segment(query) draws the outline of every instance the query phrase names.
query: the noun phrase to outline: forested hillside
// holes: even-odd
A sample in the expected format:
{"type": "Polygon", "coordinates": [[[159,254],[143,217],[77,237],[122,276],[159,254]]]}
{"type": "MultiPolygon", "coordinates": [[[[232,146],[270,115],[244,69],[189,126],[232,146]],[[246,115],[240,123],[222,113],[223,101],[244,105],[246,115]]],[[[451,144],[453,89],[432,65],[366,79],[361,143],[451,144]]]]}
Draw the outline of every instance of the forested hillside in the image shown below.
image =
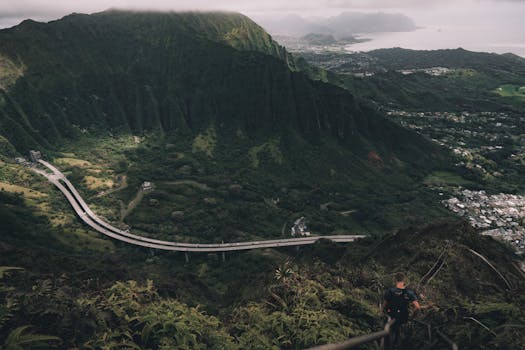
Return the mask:
{"type": "MultiPolygon", "coordinates": [[[[449,152],[417,133],[387,120],[373,103],[335,85],[310,79],[327,73],[295,60],[255,23],[242,15],[227,13],[169,13],[111,11],[90,15],[74,14],[46,24],[28,20],[0,34],[0,348],[159,349],[297,349],[343,340],[383,328],[384,318],[379,305],[394,272],[405,270],[425,309],[421,317],[466,347],[519,349],[523,341],[523,275],[505,246],[463,224],[440,204],[442,197],[428,188],[426,181],[435,170],[452,169],[454,161],[449,152]],[[257,250],[243,253],[187,255],[137,248],[103,237],[80,222],[60,192],[19,159],[31,149],[41,150],[45,158],[62,170],[96,214],[116,226],[153,238],[192,243],[231,242],[289,237],[294,221],[304,216],[313,235],[364,233],[370,237],[349,246],[321,240],[311,247],[257,250]],[[468,249],[475,250],[495,266],[498,273],[468,249]],[[467,317],[474,317],[489,328],[481,327],[467,317]],[[141,189],[145,182],[150,182],[151,190],[141,189]]],[[[424,329],[408,330],[414,349],[432,348],[424,329]]]]}

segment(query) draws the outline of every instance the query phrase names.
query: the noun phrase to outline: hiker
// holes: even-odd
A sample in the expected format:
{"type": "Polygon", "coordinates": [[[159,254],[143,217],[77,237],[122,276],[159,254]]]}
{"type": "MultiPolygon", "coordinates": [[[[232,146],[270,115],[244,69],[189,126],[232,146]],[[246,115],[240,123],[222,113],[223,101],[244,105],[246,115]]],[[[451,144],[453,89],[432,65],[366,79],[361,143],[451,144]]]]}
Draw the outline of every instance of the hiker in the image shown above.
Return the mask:
{"type": "Polygon", "coordinates": [[[388,289],[384,296],[384,309],[388,316],[396,320],[392,327],[393,340],[394,345],[399,341],[401,326],[408,321],[409,315],[409,307],[411,303],[417,312],[420,308],[420,307],[416,293],[414,291],[407,289],[405,285],[406,281],[406,276],[402,273],[395,273],[395,286],[388,289]]]}

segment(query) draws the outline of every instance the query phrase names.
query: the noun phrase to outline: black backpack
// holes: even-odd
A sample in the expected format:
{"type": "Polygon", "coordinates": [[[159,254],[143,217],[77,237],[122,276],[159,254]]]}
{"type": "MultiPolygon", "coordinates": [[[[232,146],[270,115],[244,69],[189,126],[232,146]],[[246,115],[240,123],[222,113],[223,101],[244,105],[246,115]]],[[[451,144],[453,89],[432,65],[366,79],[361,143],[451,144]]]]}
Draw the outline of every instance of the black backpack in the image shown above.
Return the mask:
{"type": "Polygon", "coordinates": [[[390,299],[387,306],[387,314],[391,317],[403,322],[408,319],[408,307],[411,301],[411,298],[407,289],[391,288],[389,291],[390,299]]]}

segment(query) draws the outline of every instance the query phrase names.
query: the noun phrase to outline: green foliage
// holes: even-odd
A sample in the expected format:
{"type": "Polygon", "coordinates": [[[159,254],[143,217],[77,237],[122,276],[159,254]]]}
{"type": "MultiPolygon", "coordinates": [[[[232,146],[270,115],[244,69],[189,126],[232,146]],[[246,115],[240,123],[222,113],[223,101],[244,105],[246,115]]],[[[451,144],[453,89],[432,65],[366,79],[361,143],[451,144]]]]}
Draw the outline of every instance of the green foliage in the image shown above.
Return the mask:
{"type": "Polygon", "coordinates": [[[81,306],[92,317],[97,320],[98,326],[94,339],[87,342],[85,346],[89,348],[120,348],[124,347],[142,349],[229,349],[234,348],[232,339],[222,328],[218,319],[205,314],[197,308],[192,308],[173,299],[161,299],[154,288],[152,282],[148,281],[145,285],[141,285],[134,281],[117,283],[99,295],[92,298],[83,298],[78,301],[81,306]],[[117,327],[113,322],[114,318],[120,320],[117,327]]]}
{"type": "Polygon", "coordinates": [[[495,93],[503,97],[509,98],[513,100],[519,104],[521,101],[521,103],[525,103],[525,86],[518,86],[510,84],[506,84],[501,86],[494,90],[495,93]]]}
{"type": "Polygon", "coordinates": [[[0,266],[0,280],[4,278],[9,272],[16,271],[20,271],[24,269],[17,267],[4,266],[0,266]]]}
{"type": "Polygon", "coordinates": [[[373,100],[384,107],[405,110],[446,111],[499,111],[502,105],[515,108],[523,104],[523,98],[519,96],[519,87],[523,85],[525,74],[525,61],[516,55],[501,55],[467,51],[462,49],[422,51],[395,48],[375,50],[365,53],[348,54],[344,53],[325,53],[321,54],[301,53],[301,57],[298,61],[307,61],[316,66],[329,67],[330,72],[325,72],[327,81],[321,78],[323,69],[310,66],[305,62],[300,67],[313,79],[320,79],[342,87],[361,97],[373,100]],[[449,73],[439,76],[434,76],[421,72],[405,75],[398,70],[432,68],[430,67],[445,67],[451,69],[449,73]],[[373,73],[373,76],[361,77],[353,77],[356,72],[365,73],[373,73]],[[502,98],[500,96],[510,94],[515,96],[502,98]],[[357,63],[363,63],[364,68],[357,63]]]}
{"type": "Polygon", "coordinates": [[[0,266],[0,327],[4,325],[9,319],[13,317],[13,313],[17,310],[17,299],[12,294],[13,288],[8,286],[3,282],[3,278],[8,275],[9,272],[14,271],[19,271],[24,269],[16,267],[0,266]]]}
{"type": "MultiPolygon", "coordinates": [[[[31,349],[48,348],[59,343],[61,339],[55,336],[36,334],[30,331],[31,326],[26,325],[15,328],[7,334],[4,343],[0,345],[0,349],[5,350],[18,350],[31,349]]],[[[18,295],[15,288],[7,286],[3,280],[10,272],[24,270],[21,268],[4,266],[0,266],[0,328],[4,327],[15,315],[20,308],[20,295],[18,295]]]]}
{"type": "MultiPolygon", "coordinates": [[[[154,256],[124,247],[120,252],[121,256],[106,260],[96,253],[86,254],[87,265],[80,264],[83,254],[76,254],[68,260],[46,250],[34,258],[35,263],[22,274],[5,274],[2,286],[3,293],[11,298],[9,317],[0,328],[0,337],[6,339],[11,332],[26,325],[29,318],[38,334],[52,334],[61,338],[66,348],[117,349],[171,349],[301,349],[328,342],[341,341],[353,336],[381,329],[384,321],[379,306],[385,288],[391,285],[393,273],[403,270],[409,276],[410,288],[417,288],[424,311],[419,317],[439,328],[463,347],[487,349],[500,347],[519,350],[523,342],[523,331],[519,326],[525,322],[523,284],[507,250],[499,243],[487,237],[482,237],[465,225],[436,225],[424,229],[404,230],[391,237],[364,240],[345,247],[326,242],[300,251],[256,252],[228,255],[227,261],[220,263],[216,257],[193,256],[190,264],[182,266],[183,259],[161,254],[154,256]],[[513,290],[504,290],[497,275],[476,257],[468,253],[467,246],[486,256],[513,285],[513,290]],[[431,280],[421,282],[421,278],[434,265],[443,250],[446,254],[445,264],[431,280]],[[70,267],[78,277],[52,276],[40,270],[41,260],[50,261],[49,267],[57,274],[70,267]],[[134,276],[155,278],[155,282],[121,281],[134,276]],[[116,258],[130,268],[115,273],[116,258]],[[468,318],[474,318],[490,329],[488,330],[468,318]]],[[[415,348],[424,348],[427,330],[414,325],[410,341],[415,348]]],[[[11,261],[29,261],[27,257],[9,253],[11,261]]]]}
{"type": "Polygon", "coordinates": [[[217,143],[217,134],[214,127],[210,127],[202,133],[198,134],[195,138],[193,142],[192,148],[192,152],[195,153],[201,152],[210,158],[213,158],[213,153],[217,143]]]}
{"type": "Polygon", "coordinates": [[[430,174],[425,178],[424,183],[431,186],[464,186],[473,184],[474,183],[463,178],[459,175],[454,173],[443,171],[435,171],[430,174]]]}
{"type": "MultiPolygon", "coordinates": [[[[15,83],[17,79],[23,75],[25,70],[23,66],[18,67],[17,65],[8,58],[0,54],[0,90],[6,90],[15,83]]],[[[2,104],[2,98],[0,94],[0,107],[2,104]]]]}
{"type": "Polygon", "coordinates": [[[316,345],[334,342],[339,342],[356,335],[368,332],[376,326],[374,320],[377,316],[370,306],[336,287],[328,288],[325,280],[315,280],[306,276],[305,271],[299,271],[287,262],[276,270],[276,278],[278,283],[268,288],[268,297],[263,303],[253,304],[235,309],[233,316],[233,333],[236,334],[241,348],[303,349],[316,345]],[[348,317],[346,309],[353,313],[363,312],[367,320],[363,318],[357,321],[348,317]]]}
{"type": "Polygon", "coordinates": [[[30,326],[23,326],[17,328],[10,332],[5,341],[3,347],[0,347],[0,349],[7,350],[20,350],[31,349],[48,348],[57,346],[61,339],[57,337],[53,336],[44,335],[29,333],[30,326]]]}
{"type": "MultiPolygon", "coordinates": [[[[0,156],[9,157],[13,157],[16,155],[16,151],[12,144],[4,137],[0,135],[0,156]]],[[[1,103],[0,106],[1,108],[1,103]]]]}
{"type": "Polygon", "coordinates": [[[278,164],[282,164],[283,160],[283,155],[279,148],[279,144],[280,144],[279,140],[271,140],[261,145],[253,147],[249,151],[248,156],[250,160],[253,168],[258,168],[260,163],[260,157],[266,154],[269,156],[270,160],[278,164]]]}

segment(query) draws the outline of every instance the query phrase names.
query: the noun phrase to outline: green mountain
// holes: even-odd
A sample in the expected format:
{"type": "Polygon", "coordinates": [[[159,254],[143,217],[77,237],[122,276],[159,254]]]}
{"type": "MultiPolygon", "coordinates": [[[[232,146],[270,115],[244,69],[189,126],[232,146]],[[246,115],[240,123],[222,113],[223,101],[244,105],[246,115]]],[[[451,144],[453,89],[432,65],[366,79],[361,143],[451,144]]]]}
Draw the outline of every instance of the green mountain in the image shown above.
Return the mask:
{"type": "Polygon", "coordinates": [[[496,92],[498,88],[513,84],[519,89],[525,80],[525,59],[511,54],[500,55],[491,53],[473,52],[462,49],[454,49],[427,51],[393,48],[353,54],[329,53],[319,54],[301,53],[297,59],[298,66],[307,71],[312,78],[330,82],[347,89],[357,96],[372,100],[381,105],[391,108],[404,109],[446,111],[460,111],[465,110],[490,111],[518,107],[523,103],[518,93],[500,96],[496,92]],[[448,69],[440,74],[429,74],[424,71],[436,67],[448,69]],[[313,65],[331,71],[322,73],[311,67],[313,65]]]}
{"type": "Polygon", "coordinates": [[[286,52],[254,23],[241,15],[218,14],[168,14],[142,14],[112,11],[91,16],[83,15],[72,15],[48,24],[26,21],[14,28],[2,31],[0,52],[2,52],[4,71],[2,79],[9,87],[2,95],[2,133],[18,147],[31,147],[46,146],[63,136],[72,136],[73,126],[86,127],[95,125],[100,129],[133,130],[139,132],[156,128],[170,131],[181,124],[197,125],[199,119],[211,119],[221,111],[203,111],[203,101],[212,98],[222,101],[238,97],[228,85],[237,78],[232,76],[230,82],[217,81],[222,75],[229,76],[228,70],[238,64],[231,53],[240,50],[256,50],[285,59],[286,52]]]}
{"type": "MultiPolygon", "coordinates": [[[[305,65],[308,73],[297,71],[296,62],[257,25],[242,15],[218,13],[143,13],[112,11],[91,15],[72,15],[51,23],[28,21],[0,32],[0,347],[9,349],[32,345],[39,348],[242,349],[298,349],[345,339],[382,328],[383,320],[378,304],[393,272],[404,269],[413,281],[419,281],[436,262],[442,262],[440,273],[421,281],[430,312],[424,318],[464,345],[518,349],[523,340],[518,325],[523,324],[523,282],[508,249],[460,224],[423,225],[438,221],[458,221],[438,203],[443,198],[428,190],[424,181],[434,169],[450,169],[450,155],[424,138],[385,119],[370,103],[339,87],[308,78],[324,72],[305,65]],[[227,254],[192,255],[189,262],[180,254],[141,249],[105,238],[82,225],[60,193],[45,179],[12,159],[36,147],[65,173],[96,213],[115,225],[149,237],[184,242],[222,242],[288,237],[292,223],[303,215],[313,235],[365,233],[372,237],[347,247],[323,241],[298,251],[290,248],[227,254]],[[495,264],[508,283],[477,257],[470,256],[466,247],[476,250],[495,264]],[[490,326],[493,333],[463,319],[471,316],[490,326]],[[139,188],[144,181],[153,181],[154,189],[146,194],[139,188]]],[[[411,337],[418,348],[431,347],[424,330],[411,337]]]]}
{"type": "Polygon", "coordinates": [[[291,72],[286,64],[287,54],[258,26],[243,16],[227,14],[149,14],[121,12],[110,12],[91,15],[73,15],[48,24],[26,21],[17,27],[1,31],[0,51],[7,68],[1,79],[10,86],[2,93],[2,134],[20,150],[49,146],[65,137],[74,137],[75,127],[105,130],[141,132],[151,130],[167,131],[184,128],[199,132],[211,123],[224,124],[225,128],[241,128],[252,133],[269,133],[293,130],[316,137],[325,133],[351,143],[373,144],[380,139],[388,147],[397,144],[397,138],[406,133],[387,122],[349,95],[330,86],[312,82],[303,75],[291,72]]]}
{"type": "Polygon", "coordinates": [[[242,15],[217,13],[141,13],[113,11],[91,15],[73,15],[46,24],[27,21],[16,27],[1,31],[0,52],[7,67],[0,114],[0,134],[21,153],[36,148],[59,160],[72,153],[99,168],[87,169],[72,165],[68,170],[85,195],[94,196],[101,185],[118,181],[108,170],[127,178],[128,188],[111,197],[113,202],[93,197],[100,207],[115,208],[108,215],[110,219],[141,227],[151,234],[170,232],[178,225],[183,235],[204,239],[244,239],[252,235],[280,235],[284,234],[283,222],[300,212],[315,216],[321,232],[336,232],[343,229],[371,232],[373,227],[384,231],[407,223],[394,213],[408,211],[413,204],[426,208],[412,218],[416,221],[426,220],[427,215],[443,216],[443,210],[428,200],[422,180],[433,168],[449,167],[448,154],[422,137],[387,120],[368,103],[335,86],[311,80],[303,73],[294,71],[288,54],[257,25],[242,15]],[[221,208],[230,206],[225,214],[211,208],[202,213],[202,193],[195,193],[185,200],[170,183],[182,176],[214,188],[207,197],[221,198],[221,208]],[[147,178],[168,185],[152,195],[150,206],[146,201],[135,207],[136,188],[147,178]],[[228,196],[228,187],[239,183],[253,193],[240,198],[254,214],[239,211],[239,201],[228,196]],[[137,148],[115,146],[112,137],[125,139],[126,135],[145,136],[144,142],[137,148]],[[356,216],[331,218],[321,205],[332,202],[339,212],[358,211],[356,216]],[[184,209],[193,214],[187,223],[174,223],[170,213],[184,209]],[[379,225],[369,217],[382,217],[379,225]],[[256,215],[255,226],[249,215],[256,215]],[[101,149],[109,144],[112,150],[101,149]]]}

